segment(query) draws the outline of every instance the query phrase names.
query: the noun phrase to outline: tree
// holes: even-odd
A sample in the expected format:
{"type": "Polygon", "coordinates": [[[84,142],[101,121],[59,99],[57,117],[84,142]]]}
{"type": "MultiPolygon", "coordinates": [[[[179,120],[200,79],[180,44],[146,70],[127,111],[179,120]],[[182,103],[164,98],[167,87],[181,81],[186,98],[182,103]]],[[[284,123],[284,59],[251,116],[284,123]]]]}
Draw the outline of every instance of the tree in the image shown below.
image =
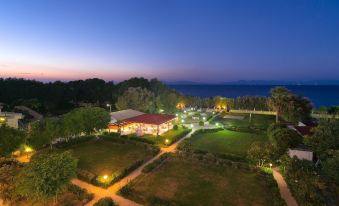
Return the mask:
{"type": "Polygon", "coordinates": [[[29,163],[23,169],[19,174],[18,179],[16,186],[16,189],[19,194],[31,200],[44,201],[54,198],[54,203],[58,202],[57,201],[57,195],[65,191],[69,184],[71,180],[76,177],[77,160],[71,156],[70,152],[65,152],[61,153],[40,154],[33,157],[29,163]]]}
{"type": "Polygon", "coordinates": [[[24,143],[25,139],[25,133],[16,129],[8,127],[9,126],[3,125],[1,126],[0,127],[0,156],[6,156],[10,154],[14,151],[19,148],[22,143],[24,143]]]}
{"type": "Polygon", "coordinates": [[[80,115],[79,115],[82,120],[83,127],[83,131],[87,134],[91,134],[91,133],[99,131],[99,130],[107,128],[108,125],[110,121],[110,117],[109,113],[105,110],[101,108],[97,107],[90,107],[88,108],[81,108],[77,109],[77,112],[80,112],[80,115]]]}
{"type": "Polygon", "coordinates": [[[268,161],[272,159],[272,149],[271,151],[272,146],[270,144],[266,143],[258,142],[253,142],[248,152],[248,156],[247,154],[248,159],[254,163],[256,163],[257,166],[260,167],[264,166],[268,161]]]}
{"type": "Polygon", "coordinates": [[[31,127],[28,136],[28,144],[36,148],[40,148],[44,146],[45,145],[49,144],[52,149],[52,142],[58,138],[62,137],[60,122],[61,121],[55,118],[47,118],[41,121],[35,122],[31,125],[31,127]]]}
{"type": "Polygon", "coordinates": [[[118,99],[116,103],[116,107],[120,110],[127,109],[133,109],[146,112],[150,110],[152,106],[153,102],[153,94],[148,90],[144,88],[138,87],[130,87],[124,92],[122,96],[118,97],[118,99]]]}
{"type": "Polygon", "coordinates": [[[313,107],[310,101],[304,97],[293,94],[292,92],[287,89],[283,87],[276,87],[271,90],[271,96],[268,102],[271,109],[277,112],[277,118],[282,117],[289,121],[298,122],[296,121],[304,120],[309,118],[313,107]]]}
{"type": "Polygon", "coordinates": [[[313,130],[314,134],[305,138],[305,143],[313,149],[318,155],[321,159],[325,159],[327,158],[327,154],[329,150],[338,150],[339,148],[339,124],[338,122],[334,120],[329,120],[331,121],[321,121],[317,127],[313,130]]]}
{"type": "Polygon", "coordinates": [[[178,101],[179,97],[178,96],[175,92],[171,92],[165,91],[167,92],[164,92],[158,96],[157,95],[156,101],[156,105],[159,110],[161,109],[167,113],[173,113],[177,110],[176,105],[178,101]]]}
{"type": "Polygon", "coordinates": [[[276,155],[282,156],[280,155],[282,155],[286,152],[288,148],[294,147],[302,143],[302,138],[298,133],[293,130],[287,128],[283,128],[277,127],[275,129],[269,128],[268,137],[270,142],[275,150],[276,155]]]}

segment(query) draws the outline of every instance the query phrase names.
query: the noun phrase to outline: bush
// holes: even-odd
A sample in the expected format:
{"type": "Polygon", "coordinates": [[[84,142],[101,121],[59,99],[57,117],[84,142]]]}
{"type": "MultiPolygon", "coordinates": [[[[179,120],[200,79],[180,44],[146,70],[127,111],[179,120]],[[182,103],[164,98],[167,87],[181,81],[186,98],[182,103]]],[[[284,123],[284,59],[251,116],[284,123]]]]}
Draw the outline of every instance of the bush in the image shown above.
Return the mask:
{"type": "Polygon", "coordinates": [[[90,193],[85,189],[79,187],[79,186],[72,184],[71,183],[68,187],[68,191],[75,195],[79,201],[83,202],[87,202],[86,203],[90,201],[94,198],[94,194],[90,193]]]}
{"type": "Polygon", "coordinates": [[[170,153],[165,153],[163,154],[157,159],[143,168],[142,172],[145,173],[147,173],[158,167],[158,166],[173,154],[170,153]]]}
{"type": "Polygon", "coordinates": [[[129,136],[127,137],[129,140],[138,141],[140,142],[154,145],[155,143],[152,141],[151,140],[138,137],[137,137],[133,135],[134,136],[129,136]]]}
{"type": "Polygon", "coordinates": [[[203,121],[199,121],[199,126],[204,126],[204,122],[203,121]]]}
{"type": "Polygon", "coordinates": [[[96,177],[96,175],[92,173],[85,170],[78,169],[77,172],[77,177],[81,180],[92,183],[95,181],[96,177]]]}
{"type": "Polygon", "coordinates": [[[200,129],[194,132],[195,133],[191,135],[193,136],[199,134],[213,133],[216,132],[224,130],[223,128],[215,128],[213,129],[200,129]]]}
{"type": "Polygon", "coordinates": [[[97,202],[93,205],[95,206],[117,206],[117,205],[113,200],[113,199],[109,197],[106,197],[102,198],[97,202]]]}
{"type": "Polygon", "coordinates": [[[79,136],[81,137],[77,137],[71,138],[67,140],[65,138],[65,141],[59,142],[55,144],[55,147],[60,148],[70,147],[71,146],[82,143],[92,140],[96,137],[94,136],[79,136]]]}
{"type": "Polygon", "coordinates": [[[176,123],[173,127],[174,130],[178,130],[178,125],[176,123]]]}
{"type": "Polygon", "coordinates": [[[118,194],[119,194],[124,197],[130,197],[128,196],[132,195],[133,191],[130,183],[126,184],[125,186],[121,187],[119,191],[118,190],[118,194]]]}

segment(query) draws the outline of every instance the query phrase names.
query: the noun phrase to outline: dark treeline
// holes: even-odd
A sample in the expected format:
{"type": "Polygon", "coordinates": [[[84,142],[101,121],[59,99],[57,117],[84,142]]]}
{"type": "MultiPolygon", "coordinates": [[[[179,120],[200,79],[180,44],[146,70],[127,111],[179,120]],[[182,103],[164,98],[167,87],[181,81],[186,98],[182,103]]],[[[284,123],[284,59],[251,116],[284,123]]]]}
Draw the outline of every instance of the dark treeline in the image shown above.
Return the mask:
{"type": "Polygon", "coordinates": [[[1,79],[0,80],[0,102],[4,103],[10,106],[20,105],[24,105],[43,113],[57,114],[61,114],[71,110],[72,109],[82,103],[91,103],[97,106],[103,105],[107,103],[114,104],[119,96],[130,87],[139,87],[153,91],[156,85],[162,85],[158,80],[154,79],[150,81],[144,78],[132,78],[117,84],[111,81],[107,82],[98,78],[65,82],[58,81],[47,83],[38,82],[40,81],[13,78],[1,79]]]}

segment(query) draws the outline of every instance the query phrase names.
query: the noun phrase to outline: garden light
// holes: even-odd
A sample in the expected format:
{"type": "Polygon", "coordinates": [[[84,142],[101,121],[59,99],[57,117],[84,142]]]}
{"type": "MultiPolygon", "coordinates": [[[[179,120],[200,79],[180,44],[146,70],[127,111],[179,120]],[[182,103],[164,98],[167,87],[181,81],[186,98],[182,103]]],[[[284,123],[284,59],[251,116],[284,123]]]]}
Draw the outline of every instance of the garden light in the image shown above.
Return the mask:
{"type": "Polygon", "coordinates": [[[269,164],[270,168],[272,167],[272,163],[269,164]]]}
{"type": "Polygon", "coordinates": [[[184,123],[184,120],[181,120],[182,123],[184,123]]]}
{"type": "Polygon", "coordinates": [[[174,114],[177,116],[178,118],[178,114],[174,114]]]}
{"type": "Polygon", "coordinates": [[[104,180],[107,180],[108,176],[106,175],[103,176],[104,180]]]}
{"type": "Polygon", "coordinates": [[[206,120],[206,117],[203,117],[203,120],[206,120]]]}
{"type": "Polygon", "coordinates": [[[32,152],[33,150],[31,147],[27,146],[25,146],[25,152],[32,152]]]}
{"type": "Polygon", "coordinates": [[[215,126],[219,126],[219,123],[215,123],[215,126]]]}
{"type": "Polygon", "coordinates": [[[165,139],[165,143],[168,144],[169,142],[169,140],[167,139],[165,139]]]}
{"type": "Polygon", "coordinates": [[[194,125],[193,124],[189,125],[193,128],[194,125]]]}

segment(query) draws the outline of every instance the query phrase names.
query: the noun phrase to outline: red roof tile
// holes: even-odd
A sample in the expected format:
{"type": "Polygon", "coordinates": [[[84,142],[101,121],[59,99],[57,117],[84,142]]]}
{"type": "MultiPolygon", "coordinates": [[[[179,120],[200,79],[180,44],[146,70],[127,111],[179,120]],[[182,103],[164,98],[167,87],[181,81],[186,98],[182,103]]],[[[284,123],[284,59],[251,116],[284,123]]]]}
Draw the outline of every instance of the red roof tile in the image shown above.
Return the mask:
{"type": "Polygon", "coordinates": [[[139,123],[150,124],[159,125],[172,120],[176,118],[176,116],[175,115],[159,114],[143,114],[138,116],[126,119],[124,121],[128,122],[139,123]]]}
{"type": "Polygon", "coordinates": [[[314,127],[304,126],[294,126],[297,131],[303,136],[308,135],[312,135],[312,131],[310,130],[314,127]]]}

